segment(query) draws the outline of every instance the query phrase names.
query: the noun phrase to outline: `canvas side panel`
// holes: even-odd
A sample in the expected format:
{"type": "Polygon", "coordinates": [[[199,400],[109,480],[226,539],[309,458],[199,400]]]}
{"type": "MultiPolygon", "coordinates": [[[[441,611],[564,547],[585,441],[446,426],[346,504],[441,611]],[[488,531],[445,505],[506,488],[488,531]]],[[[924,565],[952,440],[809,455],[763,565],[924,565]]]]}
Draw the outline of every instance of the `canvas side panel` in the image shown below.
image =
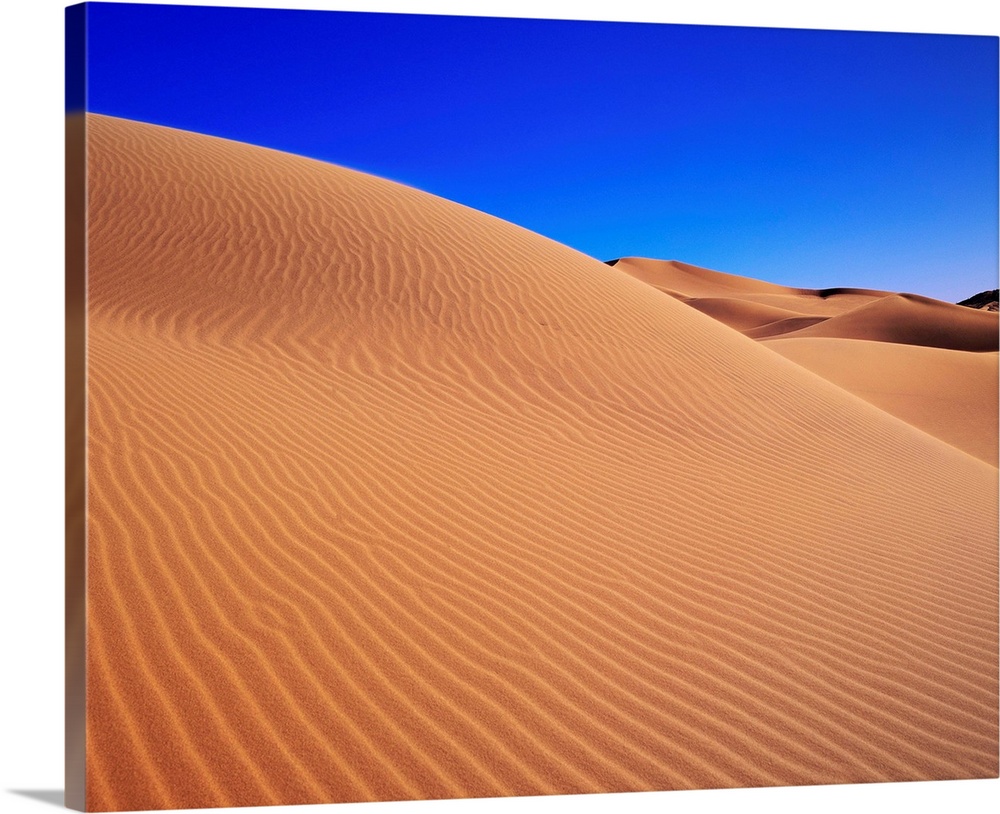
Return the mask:
{"type": "Polygon", "coordinates": [[[86,594],[86,171],[85,89],[86,85],[85,4],[66,8],[65,27],[66,60],[65,201],[65,298],[66,318],[65,347],[65,502],[65,803],[68,808],[85,809],[86,594]]]}

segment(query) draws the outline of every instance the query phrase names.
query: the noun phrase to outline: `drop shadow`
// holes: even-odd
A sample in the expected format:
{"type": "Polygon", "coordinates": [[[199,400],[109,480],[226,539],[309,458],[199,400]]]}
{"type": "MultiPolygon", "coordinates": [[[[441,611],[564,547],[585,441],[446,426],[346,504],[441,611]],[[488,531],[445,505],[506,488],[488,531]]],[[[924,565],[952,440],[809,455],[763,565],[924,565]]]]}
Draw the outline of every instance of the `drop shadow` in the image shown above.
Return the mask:
{"type": "Polygon", "coordinates": [[[8,789],[9,793],[15,794],[37,800],[49,804],[58,806],[61,808],[65,807],[65,794],[64,789],[58,789],[29,790],[19,789],[8,789]]]}

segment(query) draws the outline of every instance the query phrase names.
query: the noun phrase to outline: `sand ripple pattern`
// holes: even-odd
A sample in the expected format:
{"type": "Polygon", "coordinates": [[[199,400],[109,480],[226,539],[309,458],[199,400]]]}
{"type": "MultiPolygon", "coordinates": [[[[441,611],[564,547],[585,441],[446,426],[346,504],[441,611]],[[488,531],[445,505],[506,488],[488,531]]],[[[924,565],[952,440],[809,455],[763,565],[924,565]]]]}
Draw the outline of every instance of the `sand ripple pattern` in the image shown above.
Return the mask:
{"type": "Polygon", "coordinates": [[[997,776],[997,470],[834,385],[640,280],[505,222],[405,187],[333,166],[246,145],[129,121],[91,116],[90,145],[87,803],[93,811],[997,776]]]}

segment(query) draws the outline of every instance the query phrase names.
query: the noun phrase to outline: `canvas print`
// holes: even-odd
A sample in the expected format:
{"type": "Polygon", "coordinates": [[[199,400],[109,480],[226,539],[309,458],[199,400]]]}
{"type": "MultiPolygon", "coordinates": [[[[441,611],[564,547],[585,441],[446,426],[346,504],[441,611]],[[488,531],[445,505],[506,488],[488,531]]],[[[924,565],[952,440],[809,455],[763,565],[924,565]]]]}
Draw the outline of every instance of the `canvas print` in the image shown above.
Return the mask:
{"type": "Polygon", "coordinates": [[[998,777],[998,544],[997,37],[89,3],[67,8],[67,804],[95,811],[542,795],[998,777]]]}

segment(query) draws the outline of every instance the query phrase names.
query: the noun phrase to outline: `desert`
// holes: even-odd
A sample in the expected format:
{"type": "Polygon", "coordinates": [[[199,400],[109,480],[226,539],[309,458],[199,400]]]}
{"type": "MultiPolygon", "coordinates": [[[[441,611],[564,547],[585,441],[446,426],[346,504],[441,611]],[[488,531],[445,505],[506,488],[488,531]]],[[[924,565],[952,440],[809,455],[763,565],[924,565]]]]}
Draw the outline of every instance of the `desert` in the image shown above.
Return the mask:
{"type": "Polygon", "coordinates": [[[479,211],[374,176],[274,150],[110,116],[88,114],[86,803],[92,811],[997,777],[998,314],[907,293],[857,289],[796,289],[671,261],[624,257],[611,265],[479,211]]]}

